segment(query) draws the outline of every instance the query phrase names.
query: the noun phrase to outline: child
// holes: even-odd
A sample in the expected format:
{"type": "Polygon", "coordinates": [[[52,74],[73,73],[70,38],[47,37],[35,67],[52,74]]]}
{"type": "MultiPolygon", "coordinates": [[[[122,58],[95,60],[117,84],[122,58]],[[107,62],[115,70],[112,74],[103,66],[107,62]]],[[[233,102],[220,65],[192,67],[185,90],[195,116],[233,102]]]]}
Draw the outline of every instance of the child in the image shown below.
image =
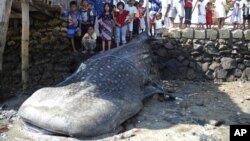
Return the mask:
{"type": "Polygon", "coordinates": [[[234,29],[238,28],[239,25],[241,21],[241,15],[240,4],[240,0],[236,0],[234,3],[232,16],[231,20],[234,26],[234,29]]]}
{"type": "Polygon", "coordinates": [[[185,22],[184,22],[186,27],[190,27],[191,23],[192,11],[192,0],[185,0],[185,7],[184,5],[185,11],[185,22]]]}
{"type": "Polygon", "coordinates": [[[210,2],[207,3],[206,12],[206,23],[207,29],[211,29],[211,26],[213,22],[212,17],[213,17],[212,8],[212,3],[210,2]]]}
{"type": "Polygon", "coordinates": [[[116,26],[116,40],[117,48],[120,44],[120,39],[122,39],[122,44],[126,44],[126,39],[127,25],[129,12],[125,10],[124,9],[124,3],[122,2],[118,2],[117,7],[119,11],[114,13],[114,17],[116,26]]]}
{"type": "Polygon", "coordinates": [[[133,35],[133,24],[135,16],[135,15],[137,12],[137,10],[135,6],[134,7],[135,0],[127,0],[127,4],[125,6],[125,10],[129,11],[128,24],[127,23],[128,27],[129,35],[129,40],[131,40],[133,35]]]}
{"type": "Polygon", "coordinates": [[[155,25],[155,37],[161,37],[163,30],[163,24],[162,17],[162,13],[157,13],[156,16],[155,23],[154,21],[155,25]]]}
{"type": "Polygon", "coordinates": [[[100,21],[101,28],[102,44],[102,52],[106,51],[105,50],[105,46],[107,40],[108,43],[108,47],[109,51],[111,48],[111,44],[113,29],[113,15],[111,11],[112,9],[110,4],[109,3],[105,3],[104,7],[104,11],[103,14],[99,17],[100,21]]]}
{"type": "Polygon", "coordinates": [[[145,26],[145,21],[144,17],[145,11],[146,10],[144,6],[143,8],[144,2],[144,0],[140,0],[139,3],[138,7],[137,8],[137,9],[139,13],[140,27],[139,29],[141,30],[138,32],[143,32],[145,30],[146,24],[145,26]]]}
{"type": "Polygon", "coordinates": [[[206,22],[206,11],[205,6],[203,2],[203,0],[199,0],[197,4],[198,8],[198,22],[199,26],[198,24],[198,29],[204,29],[204,26],[206,22]]]}
{"type": "Polygon", "coordinates": [[[185,9],[184,11],[184,0],[168,0],[168,6],[165,16],[168,16],[170,19],[172,23],[172,25],[174,25],[174,21],[177,15],[179,16],[180,20],[179,28],[182,28],[183,21],[185,9]]]}
{"type": "Polygon", "coordinates": [[[89,26],[88,31],[83,37],[82,39],[82,43],[85,48],[85,51],[81,52],[85,54],[85,52],[86,54],[89,50],[91,54],[94,54],[94,51],[93,51],[96,47],[96,41],[97,37],[95,31],[94,33],[94,29],[93,26],[89,26]]]}
{"type": "Polygon", "coordinates": [[[68,26],[67,35],[68,37],[71,41],[72,47],[74,52],[77,52],[74,39],[76,36],[80,37],[81,35],[81,24],[80,24],[82,20],[81,14],[79,12],[77,8],[77,2],[75,1],[71,1],[70,4],[70,11],[63,11],[63,10],[62,6],[61,9],[63,12],[63,16],[68,18],[69,23],[68,26]]]}
{"type": "Polygon", "coordinates": [[[82,21],[81,26],[82,24],[81,28],[82,26],[81,31],[82,29],[82,35],[86,35],[84,34],[87,33],[89,26],[93,26],[94,22],[94,17],[93,8],[92,8],[90,4],[89,6],[88,0],[82,0],[82,6],[80,10],[82,17],[82,21]]]}

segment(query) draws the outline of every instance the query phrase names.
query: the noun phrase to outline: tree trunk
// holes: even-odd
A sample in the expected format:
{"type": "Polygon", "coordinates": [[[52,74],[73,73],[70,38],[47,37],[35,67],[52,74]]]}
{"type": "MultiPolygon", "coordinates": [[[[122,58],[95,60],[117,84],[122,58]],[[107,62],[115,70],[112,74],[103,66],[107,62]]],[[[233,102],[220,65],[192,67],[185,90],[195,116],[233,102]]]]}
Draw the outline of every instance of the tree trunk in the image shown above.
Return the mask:
{"type": "Polygon", "coordinates": [[[22,78],[23,88],[24,90],[27,89],[28,85],[28,78],[29,60],[29,28],[30,24],[29,17],[29,0],[22,0],[21,6],[22,8],[22,39],[21,43],[22,49],[21,48],[22,60],[22,78]]]}
{"type": "Polygon", "coordinates": [[[3,57],[6,41],[7,32],[9,23],[9,19],[11,10],[12,2],[14,0],[1,0],[0,3],[0,90],[2,86],[2,79],[1,75],[2,77],[3,67],[3,57]]]}

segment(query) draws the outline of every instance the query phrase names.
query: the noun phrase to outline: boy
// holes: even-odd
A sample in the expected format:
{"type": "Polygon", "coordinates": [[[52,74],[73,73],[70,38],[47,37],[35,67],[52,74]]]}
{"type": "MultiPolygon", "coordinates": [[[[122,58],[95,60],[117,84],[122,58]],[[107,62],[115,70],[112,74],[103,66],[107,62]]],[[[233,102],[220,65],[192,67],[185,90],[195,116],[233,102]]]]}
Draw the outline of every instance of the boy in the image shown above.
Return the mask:
{"type": "Polygon", "coordinates": [[[158,12],[156,15],[156,18],[154,22],[155,24],[155,37],[161,37],[162,35],[163,30],[163,26],[162,13],[158,12]]]}
{"type": "Polygon", "coordinates": [[[81,15],[78,10],[77,7],[77,2],[75,1],[71,1],[70,4],[70,11],[64,11],[62,7],[61,6],[62,16],[69,18],[68,19],[68,23],[69,21],[67,33],[68,38],[72,41],[71,42],[73,49],[74,52],[77,52],[75,44],[74,39],[76,36],[80,37],[81,35],[81,25],[82,19],[81,15]]]}
{"type": "Polygon", "coordinates": [[[125,6],[125,10],[129,11],[128,22],[129,39],[130,40],[132,39],[133,33],[133,24],[135,16],[135,15],[137,12],[137,10],[135,6],[134,7],[135,1],[136,0],[127,0],[127,4],[125,6]]]}
{"type": "Polygon", "coordinates": [[[89,50],[91,54],[94,54],[94,51],[93,51],[96,47],[96,41],[97,37],[95,31],[94,33],[94,29],[93,26],[89,26],[88,31],[83,37],[82,39],[82,43],[85,48],[85,51],[83,51],[84,54],[88,52],[89,50]]]}
{"type": "Polygon", "coordinates": [[[82,17],[82,21],[81,25],[82,35],[86,35],[84,34],[87,33],[89,27],[94,25],[94,14],[93,7],[90,5],[89,4],[87,0],[82,0],[82,6],[80,10],[81,15],[82,17]]]}

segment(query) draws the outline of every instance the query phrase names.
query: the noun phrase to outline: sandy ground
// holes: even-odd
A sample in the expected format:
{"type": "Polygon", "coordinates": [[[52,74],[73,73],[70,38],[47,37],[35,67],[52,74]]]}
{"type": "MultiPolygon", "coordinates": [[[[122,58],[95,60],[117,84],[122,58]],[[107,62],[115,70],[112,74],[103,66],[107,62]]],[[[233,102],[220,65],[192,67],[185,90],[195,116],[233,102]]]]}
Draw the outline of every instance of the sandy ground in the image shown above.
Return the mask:
{"type": "MultiPolygon", "coordinates": [[[[156,95],[145,100],[144,107],[141,112],[129,120],[124,125],[124,131],[116,135],[111,135],[100,140],[111,141],[192,141],[229,141],[229,125],[234,124],[250,124],[250,82],[237,82],[225,83],[203,82],[177,81],[166,81],[162,84],[169,89],[176,91],[171,94],[180,98],[174,101],[165,100],[160,96],[156,95]]],[[[0,113],[0,140],[3,141],[78,141],[78,139],[63,137],[45,135],[25,130],[20,119],[16,116],[16,112],[21,102],[27,98],[27,95],[18,97],[4,103],[0,104],[1,108],[0,113]]]]}

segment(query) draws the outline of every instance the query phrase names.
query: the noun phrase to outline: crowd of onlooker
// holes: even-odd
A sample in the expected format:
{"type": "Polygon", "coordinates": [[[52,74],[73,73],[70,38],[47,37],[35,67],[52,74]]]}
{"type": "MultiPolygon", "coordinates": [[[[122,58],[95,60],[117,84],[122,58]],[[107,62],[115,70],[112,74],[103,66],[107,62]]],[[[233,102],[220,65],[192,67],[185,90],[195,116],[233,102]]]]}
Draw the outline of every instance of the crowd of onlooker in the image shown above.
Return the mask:
{"type": "MultiPolygon", "coordinates": [[[[99,35],[102,40],[102,53],[107,49],[111,49],[113,38],[117,47],[126,43],[134,37],[142,32],[146,30],[146,7],[145,0],[82,0],[80,7],[76,1],[71,1],[70,4],[69,11],[65,11],[62,7],[62,14],[69,22],[67,34],[71,41],[74,52],[78,48],[82,48],[82,53],[94,53],[93,51],[96,47],[96,40],[99,35]]],[[[151,36],[162,36],[163,31],[172,28],[176,26],[175,20],[177,16],[179,19],[178,27],[183,28],[190,27],[192,22],[192,17],[196,16],[198,23],[196,28],[200,29],[211,28],[213,23],[214,17],[216,18],[217,28],[219,29],[223,28],[225,19],[230,17],[235,29],[241,27],[245,28],[246,20],[248,23],[248,28],[250,28],[250,0],[217,0],[213,3],[209,1],[205,3],[204,0],[197,0],[196,4],[192,0],[149,0],[150,4],[149,21],[149,28],[151,36]],[[193,15],[194,7],[197,7],[198,11],[198,15],[193,15]],[[228,11],[232,12],[228,16],[228,11]],[[163,1],[164,1],[165,5],[164,7],[163,1]],[[243,19],[243,25],[242,22],[242,17],[243,19]]]]}

